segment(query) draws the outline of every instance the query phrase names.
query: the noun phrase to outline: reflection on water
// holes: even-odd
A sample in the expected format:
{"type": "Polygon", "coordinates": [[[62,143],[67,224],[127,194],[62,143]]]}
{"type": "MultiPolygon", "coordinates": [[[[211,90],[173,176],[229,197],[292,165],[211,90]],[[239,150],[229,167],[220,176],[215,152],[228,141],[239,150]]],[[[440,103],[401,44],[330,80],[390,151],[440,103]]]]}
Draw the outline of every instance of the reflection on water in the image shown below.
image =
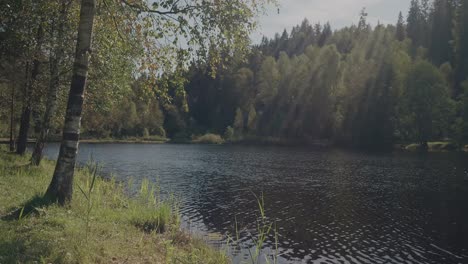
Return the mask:
{"type": "MultiPolygon", "coordinates": [[[[332,150],[313,150],[304,148],[184,145],[82,144],[80,148],[80,161],[84,162],[92,155],[93,159],[103,164],[106,171],[114,173],[118,179],[127,180],[132,177],[137,184],[145,177],[158,182],[163,189],[174,193],[182,198],[182,211],[186,228],[207,236],[214,243],[225,243],[219,237],[235,236],[235,222],[246,229],[240,234],[245,246],[252,246],[250,236],[255,234],[255,221],[259,215],[255,195],[264,194],[266,213],[270,221],[276,222],[279,238],[280,263],[468,263],[468,155],[449,153],[419,155],[411,153],[371,154],[332,150]]],[[[248,250],[231,250],[235,263],[248,258],[248,250]]],[[[57,145],[47,148],[47,154],[52,158],[57,157],[57,145]]],[[[274,238],[270,236],[265,247],[266,252],[274,247],[274,238]]]]}

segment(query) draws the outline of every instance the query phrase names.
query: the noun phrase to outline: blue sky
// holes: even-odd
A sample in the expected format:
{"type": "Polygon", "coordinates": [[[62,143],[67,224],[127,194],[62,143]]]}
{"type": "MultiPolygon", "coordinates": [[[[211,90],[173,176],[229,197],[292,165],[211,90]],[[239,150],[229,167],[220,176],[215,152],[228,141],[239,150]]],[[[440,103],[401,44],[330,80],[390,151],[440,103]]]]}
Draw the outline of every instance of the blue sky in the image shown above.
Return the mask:
{"type": "Polygon", "coordinates": [[[276,7],[269,7],[266,14],[260,18],[260,25],[257,31],[252,36],[253,41],[258,43],[263,34],[270,38],[277,32],[281,33],[285,27],[289,31],[294,26],[306,18],[312,23],[321,22],[321,23],[330,22],[334,30],[358,22],[360,10],[365,7],[369,15],[367,20],[372,24],[376,24],[379,19],[382,24],[396,23],[398,17],[398,13],[402,11],[405,18],[410,4],[410,0],[278,0],[280,10],[279,15],[276,7]]]}

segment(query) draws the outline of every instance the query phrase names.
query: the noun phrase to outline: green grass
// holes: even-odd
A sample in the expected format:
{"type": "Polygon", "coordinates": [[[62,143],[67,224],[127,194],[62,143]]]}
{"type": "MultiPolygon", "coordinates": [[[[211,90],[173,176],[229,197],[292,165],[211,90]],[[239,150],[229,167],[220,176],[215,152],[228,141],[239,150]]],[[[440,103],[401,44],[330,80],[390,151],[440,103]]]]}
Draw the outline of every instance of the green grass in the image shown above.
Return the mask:
{"type": "Polygon", "coordinates": [[[114,180],[104,180],[98,177],[93,185],[93,166],[76,171],[73,199],[72,203],[64,209],[55,205],[46,206],[41,197],[49,184],[55,163],[46,160],[38,167],[29,166],[29,157],[20,157],[0,151],[0,263],[217,263],[229,263],[229,259],[221,252],[216,250],[180,231],[178,210],[173,199],[163,201],[159,199],[157,187],[146,181],[141,185],[139,194],[129,199],[124,191],[125,187],[114,180]],[[10,213],[16,211],[15,215],[10,213]]]}

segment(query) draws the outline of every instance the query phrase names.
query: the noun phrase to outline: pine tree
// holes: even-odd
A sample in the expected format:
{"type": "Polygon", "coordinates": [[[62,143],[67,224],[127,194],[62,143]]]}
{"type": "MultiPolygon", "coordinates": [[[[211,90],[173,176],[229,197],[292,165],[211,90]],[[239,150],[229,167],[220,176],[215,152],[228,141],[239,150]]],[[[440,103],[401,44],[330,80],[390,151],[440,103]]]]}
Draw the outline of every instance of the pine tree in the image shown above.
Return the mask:
{"type": "Polygon", "coordinates": [[[460,95],[462,91],[461,86],[462,82],[468,79],[468,1],[461,1],[458,13],[457,26],[457,32],[456,55],[457,58],[456,67],[455,79],[456,83],[456,95],[460,95]]]}
{"type": "Polygon", "coordinates": [[[367,29],[368,27],[367,23],[367,19],[368,13],[366,12],[366,8],[363,8],[360,13],[360,19],[358,25],[358,31],[361,32],[367,29]]]}
{"type": "Polygon", "coordinates": [[[330,24],[327,22],[324,26],[319,38],[318,45],[321,47],[325,45],[328,39],[332,36],[332,32],[330,24]]]}
{"type": "Polygon", "coordinates": [[[405,26],[403,16],[401,11],[399,14],[398,21],[396,27],[396,39],[399,41],[403,41],[405,38],[405,26]]]}
{"type": "Polygon", "coordinates": [[[421,27],[422,21],[422,17],[420,5],[418,0],[412,0],[411,2],[409,11],[407,19],[407,35],[413,42],[413,46],[417,47],[421,44],[422,40],[421,33],[422,28],[421,27]]]}
{"type": "Polygon", "coordinates": [[[432,7],[431,2],[433,1],[427,0],[421,0],[421,22],[420,20],[421,26],[421,46],[425,47],[429,47],[430,38],[431,34],[432,22],[432,7]]]}
{"type": "Polygon", "coordinates": [[[434,3],[434,7],[432,15],[432,23],[433,21],[429,55],[432,62],[438,66],[444,63],[453,61],[453,50],[451,45],[451,41],[453,40],[452,30],[453,26],[452,6],[448,0],[436,0],[434,3]]]}

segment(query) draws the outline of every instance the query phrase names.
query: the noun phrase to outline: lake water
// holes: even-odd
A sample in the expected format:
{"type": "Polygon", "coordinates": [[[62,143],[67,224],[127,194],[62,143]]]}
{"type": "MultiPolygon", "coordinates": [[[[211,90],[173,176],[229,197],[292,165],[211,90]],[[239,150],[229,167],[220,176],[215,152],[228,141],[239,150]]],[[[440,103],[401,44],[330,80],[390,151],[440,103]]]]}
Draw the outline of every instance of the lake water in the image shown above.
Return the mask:
{"type": "MultiPolygon", "coordinates": [[[[158,182],[163,190],[173,193],[181,198],[181,212],[187,229],[204,237],[216,245],[224,244],[227,236],[235,236],[237,222],[243,249],[230,249],[236,263],[249,259],[248,248],[252,246],[252,237],[256,235],[255,221],[259,215],[256,197],[263,193],[267,219],[275,224],[278,235],[279,263],[468,263],[468,155],[457,153],[420,154],[410,153],[373,154],[338,150],[325,150],[304,148],[192,145],[80,144],[79,162],[86,162],[91,156],[104,166],[104,171],[114,173],[117,179],[125,181],[132,177],[136,184],[145,178],[158,182]]],[[[264,252],[268,254],[275,246],[274,237],[270,235],[265,244],[264,252]]],[[[57,145],[50,145],[45,152],[51,158],[57,157],[57,145]]]]}

